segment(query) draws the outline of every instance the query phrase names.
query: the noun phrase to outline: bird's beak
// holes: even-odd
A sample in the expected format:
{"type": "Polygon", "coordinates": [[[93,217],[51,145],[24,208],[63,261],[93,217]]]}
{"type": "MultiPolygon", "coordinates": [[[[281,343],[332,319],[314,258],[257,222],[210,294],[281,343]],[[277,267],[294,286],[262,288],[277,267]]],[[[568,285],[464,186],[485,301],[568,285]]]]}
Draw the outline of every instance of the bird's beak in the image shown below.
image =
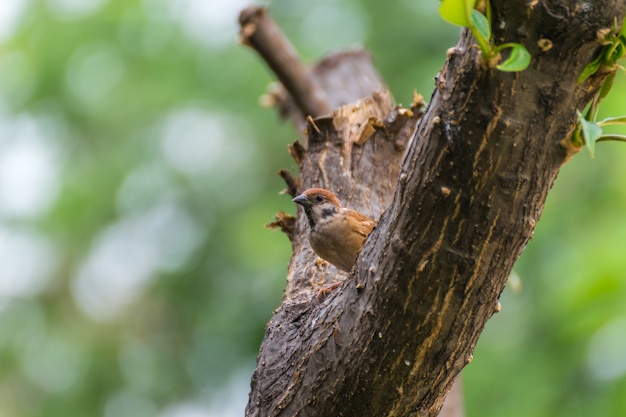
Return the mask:
{"type": "Polygon", "coordinates": [[[310,203],[307,197],[303,194],[301,194],[294,198],[293,199],[292,201],[302,206],[306,207],[310,205],[310,203]]]}

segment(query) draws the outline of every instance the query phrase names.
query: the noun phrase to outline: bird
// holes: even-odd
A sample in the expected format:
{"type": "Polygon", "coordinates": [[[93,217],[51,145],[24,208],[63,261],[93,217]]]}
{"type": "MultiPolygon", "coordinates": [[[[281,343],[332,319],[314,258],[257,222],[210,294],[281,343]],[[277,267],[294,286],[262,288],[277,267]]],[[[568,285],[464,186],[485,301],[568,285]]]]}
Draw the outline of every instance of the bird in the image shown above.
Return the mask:
{"type": "Polygon", "coordinates": [[[376,225],[375,221],[364,215],[354,210],[342,207],[340,200],[331,191],[321,188],[310,188],[291,200],[303,207],[309,226],[308,239],[312,248],[317,255],[339,269],[349,273],[352,269],[359,253],[363,247],[366,239],[376,225]]]}

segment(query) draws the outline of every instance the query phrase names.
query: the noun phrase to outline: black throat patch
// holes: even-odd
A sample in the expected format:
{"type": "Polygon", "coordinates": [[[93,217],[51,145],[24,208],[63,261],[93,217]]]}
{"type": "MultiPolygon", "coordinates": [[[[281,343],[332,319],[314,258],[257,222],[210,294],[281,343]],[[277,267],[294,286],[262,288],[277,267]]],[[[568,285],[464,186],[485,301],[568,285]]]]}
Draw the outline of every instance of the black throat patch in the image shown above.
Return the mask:
{"type": "Polygon", "coordinates": [[[313,217],[311,207],[309,206],[305,206],[304,208],[306,217],[307,217],[309,224],[310,228],[312,229],[315,227],[316,223],[313,217]]]}

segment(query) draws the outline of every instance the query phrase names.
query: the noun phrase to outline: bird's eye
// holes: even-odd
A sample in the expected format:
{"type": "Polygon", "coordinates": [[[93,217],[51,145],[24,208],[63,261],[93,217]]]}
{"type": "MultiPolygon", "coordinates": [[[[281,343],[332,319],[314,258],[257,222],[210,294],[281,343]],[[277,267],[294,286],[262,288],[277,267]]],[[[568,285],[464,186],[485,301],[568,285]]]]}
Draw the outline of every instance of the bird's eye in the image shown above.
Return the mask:
{"type": "Polygon", "coordinates": [[[324,201],[324,197],[321,195],[316,195],[315,197],[315,201],[319,203],[323,202],[324,201]]]}

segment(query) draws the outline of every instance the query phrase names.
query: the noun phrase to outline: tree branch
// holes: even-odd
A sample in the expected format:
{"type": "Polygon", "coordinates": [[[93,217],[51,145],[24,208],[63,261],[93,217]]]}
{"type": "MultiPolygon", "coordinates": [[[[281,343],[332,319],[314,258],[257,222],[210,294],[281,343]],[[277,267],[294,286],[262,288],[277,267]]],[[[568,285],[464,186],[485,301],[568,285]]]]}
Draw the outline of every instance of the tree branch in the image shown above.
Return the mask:
{"type": "Polygon", "coordinates": [[[304,188],[314,184],[335,190],[346,204],[376,218],[385,211],[357,261],[354,276],[319,303],[309,285],[313,277],[332,278],[335,269],[318,265],[304,237],[306,225],[301,213],[296,221],[287,288],[283,302],[268,325],[255,370],[247,416],[392,416],[436,416],[456,374],[472,359],[472,352],[485,323],[497,309],[498,299],[512,266],[531,236],[558,170],[579,149],[568,140],[576,122],[575,109],[584,108],[607,74],[596,74],[579,86],[576,81],[583,68],[600,52],[595,33],[624,19],[624,0],[596,0],[585,7],[563,0],[530,3],[493,0],[492,5],[495,43],[522,42],[532,54],[531,67],[520,73],[502,73],[483,64],[469,32],[465,31],[437,78],[437,88],[405,154],[395,146],[396,135],[382,121],[389,120],[390,104],[375,93],[368,105],[345,106],[328,117],[308,120],[308,146],[302,156],[301,181],[304,188]],[[361,144],[359,138],[370,122],[375,132],[361,144]],[[551,40],[552,49],[540,49],[542,38],[551,40]],[[368,107],[360,114],[354,110],[368,107]]]}
{"type": "Polygon", "coordinates": [[[331,111],[321,89],[316,86],[314,78],[310,77],[308,68],[302,63],[295,49],[282,32],[275,22],[268,15],[265,7],[249,6],[240,13],[239,21],[241,26],[241,39],[242,43],[250,46],[256,50],[263,58],[288,91],[300,110],[304,115],[316,117],[327,114],[331,111]]]}
{"type": "Polygon", "coordinates": [[[273,88],[270,92],[270,103],[277,102],[282,114],[289,114],[298,128],[304,128],[306,119],[310,116],[314,118],[329,114],[333,110],[339,107],[370,96],[372,92],[385,90],[386,86],[372,63],[369,53],[363,50],[342,51],[329,55],[313,65],[311,69],[302,63],[296,51],[277,25],[269,16],[265,7],[249,6],[240,13],[239,21],[241,26],[241,42],[255,49],[276,75],[284,88],[273,88]]]}

